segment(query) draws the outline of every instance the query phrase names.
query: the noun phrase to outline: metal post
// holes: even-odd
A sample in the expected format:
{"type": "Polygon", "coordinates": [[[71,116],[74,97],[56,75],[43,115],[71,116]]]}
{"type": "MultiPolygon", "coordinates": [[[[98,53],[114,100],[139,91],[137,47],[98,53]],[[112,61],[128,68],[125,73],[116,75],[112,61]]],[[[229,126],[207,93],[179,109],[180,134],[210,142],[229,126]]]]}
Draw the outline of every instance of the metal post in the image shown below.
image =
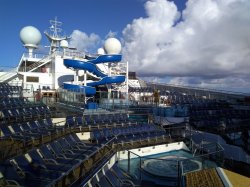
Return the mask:
{"type": "Polygon", "coordinates": [[[84,86],[87,86],[87,74],[85,69],[84,72],[84,86]]]}
{"type": "MultiPolygon", "coordinates": [[[[111,95],[111,85],[109,84],[107,85],[108,91],[108,99],[110,99],[111,95]]],[[[111,62],[109,62],[108,65],[108,75],[110,78],[111,74],[111,62]]]]}
{"type": "Polygon", "coordinates": [[[74,77],[74,82],[78,82],[79,79],[77,78],[79,78],[78,75],[79,70],[76,70],[76,73],[74,77]]]}
{"type": "Polygon", "coordinates": [[[140,171],[139,169],[140,175],[140,183],[142,180],[142,162],[141,157],[139,157],[140,159],[140,171]]]}
{"type": "Polygon", "coordinates": [[[128,151],[128,173],[130,173],[130,151],[128,151]]]}
{"type": "Polygon", "coordinates": [[[180,163],[178,159],[177,162],[177,171],[178,169],[177,174],[178,174],[177,179],[178,182],[176,183],[178,183],[177,186],[180,187],[181,180],[180,179],[180,163]]]}
{"type": "Polygon", "coordinates": [[[27,58],[25,61],[25,72],[27,72],[27,58]]]}
{"type": "Polygon", "coordinates": [[[193,147],[192,142],[193,144],[192,139],[191,126],[192,125],[188,125],[189,127],[190,137],[190,141],[191,151],[193,151],[193,147]]]}
{"type": "Polygon", "coordinates": [[[126,99],[128,104],[129,97],[128,92],[129,94],[129,81],[128,83],[129,79],[129,74],[128,76],[129,72],[128,74],[129,70],[129,65],[127,60],[126,65],[126,99]]]}
{"type": "Polygon", "coordinates": [[[112,92],[112,107],[114,111],[114,92],[112,92]]]}

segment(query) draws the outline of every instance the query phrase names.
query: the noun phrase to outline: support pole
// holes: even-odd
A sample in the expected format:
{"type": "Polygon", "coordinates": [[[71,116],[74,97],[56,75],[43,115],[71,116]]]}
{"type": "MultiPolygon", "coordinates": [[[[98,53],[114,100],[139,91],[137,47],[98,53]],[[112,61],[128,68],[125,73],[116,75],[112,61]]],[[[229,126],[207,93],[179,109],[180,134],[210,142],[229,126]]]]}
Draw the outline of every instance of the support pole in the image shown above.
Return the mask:
{"type": "MultiPolygon", "coordinates": [[[[87,73],[85,69],[84,71],[84,79],[83,83],[84,81],[84,86],[87,86],[87,73]]],[[[84,94],[84,103],[87,104],[86,90],[86,88],[83,89],[85,89],[84,92],[85,96],[84,94]]]]}
{"type": "Polygon", "coordinates": [[[79,79],[78,78],[78,71],[80,70],[76,70],[76,73],[74,77],[74,82],[77,83],[79,79]]]}
{"type": "Polygon", "coordinates": [[[87,86],[87,73],[85,69],[84,72],[84,86],[87,86]]]}
{"type": "MultiPolygon", "coordinates": [[[[109,84],[107,85],[108,91],[108,99],[111,99],[111,85],[109,84]]],[[[108,75],[110,78],[111,74],[111,62],[109,62],[108,65],[108,75]]]]}
{"type": "Polygon", "coordinates": [[[126,99],[128,104],[129,97],[128,93],[129,95],[129,74],[128,76],[129,69],[129,65],[127,60],[126,69],[126,99]]]}

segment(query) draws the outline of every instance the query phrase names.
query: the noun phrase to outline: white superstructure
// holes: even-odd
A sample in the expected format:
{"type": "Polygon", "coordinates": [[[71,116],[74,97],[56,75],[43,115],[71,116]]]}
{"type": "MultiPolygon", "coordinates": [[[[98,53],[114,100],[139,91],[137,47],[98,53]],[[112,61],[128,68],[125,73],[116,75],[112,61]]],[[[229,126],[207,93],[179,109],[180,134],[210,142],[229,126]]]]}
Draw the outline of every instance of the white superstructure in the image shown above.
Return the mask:
{"type": "MultiPolygon", "coordinates": [[[[50,20],[51,25],[48,31],[44,32],[50,43],[48,53],[46,54],[35,53],[40,43],[42,36],[39,30],[32,26],[25,26],[20,32],[20,38],[24,46],[29,51],[22,55],[17,67],[7,72],[0,72],[0,82],[7,82],[12,85],[20,85],[25,89],[29,89],[31,92],[47,90],[54,91],[63,86],[63,82],[80,82],[79,84],[86,85],[92,78],[96,80],[98,78],[93,73],[82,70],[76,70],[71,68],[67,68],[64,64],[64,59],[76,59],[82,61],[86,61],[86,57],[98,57],[99,55],[120,53],[121,49],[121,44],[116,38],[110,38],[105,41],[103,48],[99,48],[96,55],[91,55],[78,51],[74,48],[69,48],[69,44],[68,41],[70,37],[61,35],[61,30],[62,23],[56,20],[50,20]]],[[[95,64],[104,74],[111,75],[127,74],[127,63],[115,63],[105,63],[95,64]]],[[[120,86],[122,91],[126,90],[124,87],[126,83],[121,84],[112,88],[118,90],[120,86]]],[[[108,90],[111,92],[111,85],[107,85],[108,90]]]]}

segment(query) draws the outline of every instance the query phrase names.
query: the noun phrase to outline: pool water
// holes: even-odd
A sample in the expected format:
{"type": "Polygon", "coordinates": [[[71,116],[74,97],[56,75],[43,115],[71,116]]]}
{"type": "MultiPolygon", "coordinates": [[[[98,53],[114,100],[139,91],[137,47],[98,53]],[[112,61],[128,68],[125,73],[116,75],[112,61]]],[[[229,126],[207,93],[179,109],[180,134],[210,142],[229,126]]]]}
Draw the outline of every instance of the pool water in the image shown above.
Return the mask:
{"type": "MultiPolygon", "coordinates": [[[[186,157],[168,156],[166,157],[161,157],[161,159],[149,159],[142,162],[141,167],[142,170],[149,173],[150,174],[161,177],[178,177],[178,162],[183,165],[183,171],[184,173],[195,170],[201,169],[201,163],[198,161],[189,159],[186,157]]],[[[181,167],[180,164],[179,167],[181,167]]]]}
{"type": "Polygon", "coordinates": [[[205,161],[200,158],[194,158],[191,153],[183,150],[179,150],[177,151],[173,151],[152,155],[130,159],[130,161],[126,160],[121,160],[118,162],[118,166],[132,176],[143,181],[149,181],[153,182],[158,185],[169,186],[176,186],[177,184],[178,170],[180,173],[181,169],[184,173],[197,170],[208,167],[216,167],[216,163],[206,160],[205,161]]]}

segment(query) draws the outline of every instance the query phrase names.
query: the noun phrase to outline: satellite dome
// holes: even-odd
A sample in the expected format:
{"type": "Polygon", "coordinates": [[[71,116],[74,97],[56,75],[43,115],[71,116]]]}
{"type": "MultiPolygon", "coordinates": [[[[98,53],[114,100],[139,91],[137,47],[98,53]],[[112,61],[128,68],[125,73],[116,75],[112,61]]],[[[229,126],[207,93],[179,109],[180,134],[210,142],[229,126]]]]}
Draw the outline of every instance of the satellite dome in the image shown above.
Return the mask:
{"type": "Polygon", "coordinates": [[[105,53],[104,49],[103,48],[99,48],[97,51],[97,54],[100,55],[104,55],[105,53]]]}
{"type": "Polygon", "coordinates": [[[64,40],[61,40],[60,43],[60,47],[64,48],[68,48],[68,41],[64,40]]]}
{"type": "Polygon", "coordinates": [[[119,54],[121,51],[121,44],[119,40],[115,38],[108,38],[104,43],[104,48],[107,54],[119,54]]]}
{"type": "Polygon", "coordinates": [[[36,28],[32,26],[27,26],[23,28],[22,28],[20,32],[20,38],[22,42],[25,46],[36,47],[37,47],[37,46],[40,42],[42,37],[40,31],[36,28]]]}

